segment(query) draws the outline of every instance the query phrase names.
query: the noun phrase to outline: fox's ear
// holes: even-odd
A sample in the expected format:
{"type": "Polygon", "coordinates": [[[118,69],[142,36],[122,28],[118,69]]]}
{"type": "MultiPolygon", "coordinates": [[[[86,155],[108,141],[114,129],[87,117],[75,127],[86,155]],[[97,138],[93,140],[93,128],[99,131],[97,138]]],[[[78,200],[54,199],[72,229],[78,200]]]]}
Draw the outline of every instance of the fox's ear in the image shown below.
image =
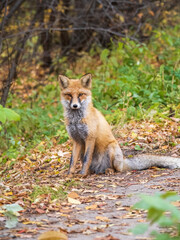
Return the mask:
{"type": "Polygon", "coordinates": [[[83,76],[83,78],[82,76],[80,80],[83,87],[88,88],[90,89],[92,85],[92,75],[91,74],[87,74],[83,76]]]}
{"type": "Polygon", "coordinates": [[[69,81],[69,78],[65,77],[67,76],[59,75],[58,78],[60,85],[61,90],[62,90],[68,87],[69,83],[70,79],[69,81]]]}

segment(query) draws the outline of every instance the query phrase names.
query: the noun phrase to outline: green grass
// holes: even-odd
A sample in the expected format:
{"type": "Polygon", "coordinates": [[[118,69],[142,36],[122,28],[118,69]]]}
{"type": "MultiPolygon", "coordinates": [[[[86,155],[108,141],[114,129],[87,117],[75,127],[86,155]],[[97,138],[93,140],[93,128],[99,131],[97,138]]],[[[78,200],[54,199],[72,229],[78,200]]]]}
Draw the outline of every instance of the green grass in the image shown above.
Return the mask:
{"type": "MultiPolygon", "coordinates": [[[[123,39],[124,43],[120,42],[117,44],[113,43],[109,49],[99,49],[97,46],[92,49],[88,55],[84,54],[81,59],[77,61],[76,65],[80,65],[82,61],[87,63],[84,68],[81,68],[82,74],[90,71],[93,75],[93,101],[95,106],[106,115],[107,120],[112,124],[123,124],[132,119],[140,120],[143,119],[151,119],[156,121],[160,121],[164,118],[168,118],[171,116],[180,117],[180,87],[179,89],[180,77],[179,59],[180,53],[180,42],[177,36],[180,26],[177,26],[155,31],[148,44],[135,42],[127,39],[123,39]],[[96,62],[101,62],[97,66],[96,62]]],[[[0,133],[0,154],[1,152],[0,162],[4,163],[9,159],[14,159],[29,152],[29,150],[33,148],[42,141],[46,141],[51,148],[52,143],[51,139],[55,137],[59,143],[65,142],[68,138],[63,121],[63,112],[62,107],[59,101],[59,88],[57,80],[57,76],[50,76],[46,85],[34,91],[27,101],[22,101],[21,97],[10,94],[8,100],[6,107],[12,107],[21,117],[20,123],[12,123],[8,122],[2,126],[0,133]]],[[[78,77],[70,65],[66,70],[66,74],[70,77],[78,77]]],[[[66,61],[65,65],[67,68],[68,64],[66,61]]]]}
{"type": "Polygon", "coordinates": [[[61,185],[57,187],[53,187],[46,185],[38,186],[40,185],[35,186],[31,195],[32,202],[33,201],[34,201],[38,198],[42,197],[43,195],[47,195],[49,196],[51,200],[58,199],[62,199],[66,198],[67,194],[67,191],[71,189],[72,187],[76,187],[80,186],[80,182],[76,181],[73,178],[72,180],[68,180],[64,181],[61,185]]]}
{"type": "Polygon", "coordinates": [[[32,202],[33,201],[34,201],[38,198],[42,196],[47,195],[49,196],[51,200],[58,199],[63,199],[65,198],[67,194],[63,189],[62,187],[58,187],[57,189],[49,187],[50,186],[36,186],[36,188],[35,186],[31,195],[32,202]]]}

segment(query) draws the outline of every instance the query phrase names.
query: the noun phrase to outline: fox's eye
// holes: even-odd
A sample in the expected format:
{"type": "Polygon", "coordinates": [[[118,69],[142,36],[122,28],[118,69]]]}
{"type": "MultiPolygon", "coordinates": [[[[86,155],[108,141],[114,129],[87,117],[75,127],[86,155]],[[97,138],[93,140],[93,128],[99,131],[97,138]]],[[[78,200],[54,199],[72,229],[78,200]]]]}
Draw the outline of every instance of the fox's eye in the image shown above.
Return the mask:
{"type": "Polygon", "coordinates": [[[83,93],[80,93],[79,96],[80,97],[86,94],[83,93]]]}

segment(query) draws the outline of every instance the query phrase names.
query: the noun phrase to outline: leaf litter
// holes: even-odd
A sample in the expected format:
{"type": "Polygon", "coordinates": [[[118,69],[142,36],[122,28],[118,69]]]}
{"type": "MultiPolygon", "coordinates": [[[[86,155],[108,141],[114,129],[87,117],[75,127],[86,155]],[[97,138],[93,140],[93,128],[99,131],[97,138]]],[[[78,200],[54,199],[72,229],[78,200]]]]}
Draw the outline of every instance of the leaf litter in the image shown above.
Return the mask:
{"type": "MultiPolygon", "coordinates": [[[[170,190],[180,192],[180,170],[174,170],[154,168],[141,171],[133,171],[125,173],[115,173],[111,175],[91,175],[84,179],[76,175],[72,179],[67,176],[68,165],[71,153],[71,142],[69,139],[66,143],[59,145],[53,139],[53,146],[50,150],[43,141],[45,151],[41,151],[37,148],[33,149],[30,155],[21,156],[12,163],[11,161],[0,167],[1,180],[0,183],[0,207],[10,204],[19,204],[24,210],[19,212],[19,223],[15,228],[11,229],[5,228],[6,220],[5,214],[0,211],[0,238],[5,239],[27,239],[37,239],[43,232],[47,232],[46,237],[51,236],[52,231],[56,232],[55,235],[64,232],[68,239],[82,239],[84,235],[86,239],[102,239],[106,240],[113,239],[134,239],[127,230],[138,222],[144,222],[146,214],[144,212],[132,210],[131,207],[138,199],[138,193],[152,193],[170,190]]],[[[144,152],[153,152],[156,154],[162,154],[176,156],[180,156],[180,138],[177,121],[165,120],[164,124],[145,121],[140,123],[132,122],[124,127],[115,129],[114,132],[122,146],[123,151],[126,156],[133,154],[144,152]]],[[[80,163],[77,168],[80,170],[80,163]]]]}

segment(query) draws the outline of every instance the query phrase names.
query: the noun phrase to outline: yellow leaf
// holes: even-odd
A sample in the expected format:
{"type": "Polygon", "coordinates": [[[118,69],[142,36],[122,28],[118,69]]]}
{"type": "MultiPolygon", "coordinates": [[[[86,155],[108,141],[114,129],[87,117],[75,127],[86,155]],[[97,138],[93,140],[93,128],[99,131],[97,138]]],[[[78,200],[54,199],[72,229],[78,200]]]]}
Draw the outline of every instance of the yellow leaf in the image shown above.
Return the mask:
{"type": "Polygon", "coordinates": [[[134,132],[131,133],[132,138],[137,138],[138,134],[134,132]]]}
{"type": "Polygon", "coordinates": [[[41,142],[40,142],[38,146],[44,146],[45,142],[43,141],[41,142]]]}
{"type": "Polygon", "coordinates": [[[98,205],[97,207],[97,204],[92,205],[84,207],[87,209],[85,210],[93,210],[97,209],[98,205]]]}
{"type": "Polygon", "coordinates": [[[37,225],[42,225],[42,222],[30,221],[26,221],[24,222],[23,223],[23,224],[28,225],[37,224],[35,225],[39,224],[37,225]]]}
{"type": "Polygon", "coordinates": [[[157,178],[155,177],[160,177],[162,175],[153,175],[150,177],[157,178]]]}
{"type": "Polygon", "coordinates": [[[26,158],[25,159],[28,163],[32,164],[32,161],[30,159],[26,158]]]}
{"type": "Polygon", "coordinates": [[[66,234],[59,231],[49,231],[45,232],[38,237],[38,240],[68,240],[68,238],[66,234]]]}
{"type": "Polygon", "coordinates": [[[66,214],[61,213],[61,216],[68,217],[70,215],[66,214]]]}
{"type": "Polygon", "coordinates": [[[48,113],[49,118],[53,118],[52,114],[50,113],[48,113]]]}
{"type": "Polygon", "coordinates": [[[123,16],[121,15],[120,14],[119,18],[122,23],[125,21],[123,16]]]}
{"type": "Polygon", "coordinates": [[[104,222],[109,222],[110,220],[106,217],[100,216],[96,216],[96,219],[104,222]]]}
{"type": "Polygon", "coordinates": [[[3,194],[6,196],[12,196],[13,194],[13,192],[7,192],[3,194]]]}

